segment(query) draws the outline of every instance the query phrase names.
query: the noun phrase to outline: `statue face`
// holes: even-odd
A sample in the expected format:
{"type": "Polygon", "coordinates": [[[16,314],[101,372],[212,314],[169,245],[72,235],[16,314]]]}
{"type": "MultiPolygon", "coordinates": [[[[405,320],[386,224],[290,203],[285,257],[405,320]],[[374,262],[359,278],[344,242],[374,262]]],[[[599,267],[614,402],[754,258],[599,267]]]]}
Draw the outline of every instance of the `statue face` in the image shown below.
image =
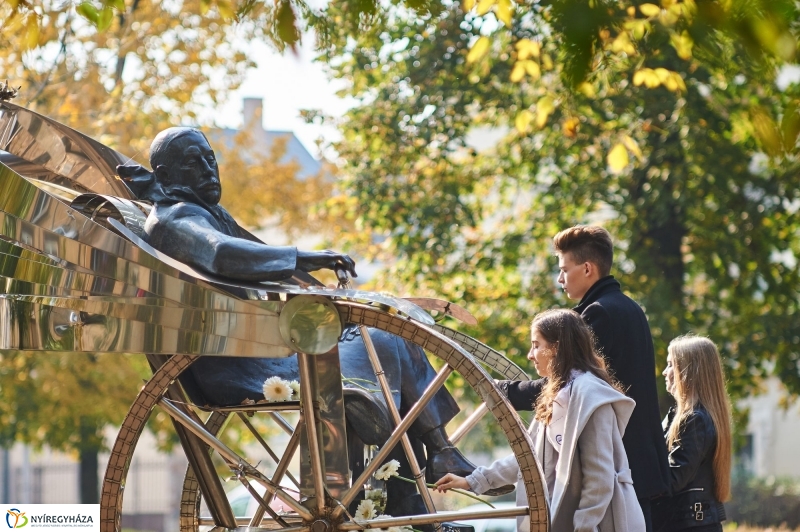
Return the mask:
{"type": "Polygon", "coordinates": [[[156,169],[156,174],[163,183],[182,186],[189,188],[204,202],[209,205],[214,205],[218,203],[221,197],[221,188],[217,163],[214,153],[204,136],[198,132],[190,132],[174,140],[169,146],[169,155],[170,163],[166,165],[159,165],[156,169]]]}

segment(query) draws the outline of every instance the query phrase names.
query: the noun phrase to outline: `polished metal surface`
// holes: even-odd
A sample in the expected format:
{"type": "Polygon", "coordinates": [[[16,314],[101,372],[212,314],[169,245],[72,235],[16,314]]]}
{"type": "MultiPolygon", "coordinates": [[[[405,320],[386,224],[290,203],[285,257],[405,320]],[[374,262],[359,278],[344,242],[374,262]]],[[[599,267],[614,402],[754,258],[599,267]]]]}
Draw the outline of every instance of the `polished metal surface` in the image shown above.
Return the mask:
{"type": "Polygon", "coordinates": [[[300,373],[302,414],[304,422],[302,428],[300,466],[301,493],[305,496],[317,498],[317,504],[324,504],[325,491],[319,491],[317,482],[322,482],[331,497],[337,498],[350,487],[350,479],[341,370],[338,347],[322,355],[309,355],[298,352],[298,362],[300,373]],[[308,447],[302,447],[304,442],[308,442],[308,447]],[[308,402],[303,394],[308,394],[308,402]]]}
{"type": "Polygon", "coordinates": [[[279,328],[282,338],[287,345],[293,346],[299,352],[314,355],[327,353],[337,346],[343,329],[341,321],[335,306],[326,298],[319,296],[300,295],[292,298],[284,306],[279,317],[279,328]]]}
{"type": "Polygon", "coordinates": [[[59,184],[69,183],[70,188],[132,199],[133,195],[128,188],[116,174],[117,165],[129,163],[130,159],[86,136],[47,117],[8,102],[0,102],[0,149],[47,170],[56,176],[63,178],[59,184]]]}

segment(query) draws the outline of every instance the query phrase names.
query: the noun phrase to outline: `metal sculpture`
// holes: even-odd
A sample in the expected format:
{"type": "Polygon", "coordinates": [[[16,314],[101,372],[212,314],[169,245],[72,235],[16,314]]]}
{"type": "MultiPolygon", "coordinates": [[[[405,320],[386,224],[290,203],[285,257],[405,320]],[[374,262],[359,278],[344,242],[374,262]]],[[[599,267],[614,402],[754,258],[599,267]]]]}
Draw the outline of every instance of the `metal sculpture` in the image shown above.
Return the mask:
{"type": "Polygon", "coordinates": [[[355,273],[348,256],[329,252],[300,252],[266,246],[241,228],[218,205],[220,188],[210,146],[199,131],[183,128],[166,132],[157,139],[151,158],[155,171],[129,166],[122,155],[57,122],[4,101],[0,106],[0,351],[143,353],[155,371],[136,399],[113,447],[102,490],[101,527],[104,532],[119,531],[125,476],[139,435],[156,405],[171,415],[189,461],[181,510],[181,530],[195,530],[204,523],[231,530],[243,525],[298,531],[328,532],[395,526],[435,526],[448,520],[527,515],[533,531],[547,531],[547,512],[541,477],[527,432],[478,359],[508,378],[522,378],[525,373],[497,353],[468,337],[434,323],[429,314],[409,301],[348,288],[330,289],[319,285],[307,272],[326,267],[355,273]],[[458,440],[485,410],[498,419],[520,463],[530,506],[461,514],[436,512],[425,484],[425,471],[470,465],[448,441],[442,427],[458,408],[441,385],[456,370],[486,403],[451,439],[458,440]],[[421,505],[400,512],[423,513],[379,520],[355,520],[352,510],[368,481],[385,460],[400,456],[416,483],[421,505]],[[266,413],[292,436],[281,457],[260,440],[276,463],[270,475],[227,447],[216,435],[223,420],[234,414],[244,420],[255,411],[266,413]],[[270,403],[235,394],[250,394],[245,378],[254,370],[299,376],[300,400],[270,403]],[[218,455],[261,504],[258,514],[244,524],[233,515],[208,450],[218,455]],[[234,387],[209,400],[220,387],[205,378],[224,367],[236,367],[234,387]],[[380,445],[370,462],[347,459],[354,442],[380,445]],[[341,386],[348,373],[373,383],[375,394],[341,386]],[[298,480],[299,498],[292,497],[280,484],[285,476],[298,480]],[[422,349],[446,363],[434,373],[422,349]],[[300,448],[300,475],[290,475],[290,462],[300,448]],[[289,510],[278,514],[267,502],[277,496],[289,510]],[[287,410],[301,413],[294,427],[280,415],[287,410]],[[200,494],[211,514],[206,522],[199,514],[200,494]],[[429,461],[420,460],[422,441],[427,446],[429,461]],[[204,410],[212,414],[204,423],[197,415],[204,410]],[[408,371],[422,372],[409,380],[408,371]]]}

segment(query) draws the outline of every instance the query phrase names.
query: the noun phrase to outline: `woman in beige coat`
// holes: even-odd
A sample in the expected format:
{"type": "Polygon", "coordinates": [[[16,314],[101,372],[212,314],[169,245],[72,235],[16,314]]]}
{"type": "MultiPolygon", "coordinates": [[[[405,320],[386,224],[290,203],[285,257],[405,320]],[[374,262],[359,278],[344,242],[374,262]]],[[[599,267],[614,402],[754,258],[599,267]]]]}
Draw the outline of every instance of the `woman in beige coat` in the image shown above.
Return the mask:
{"type": "MultiPolygon", "coordinates": [[[[548,490],[552,532],[642,532],[645,528],[644,519],[634,491],[622,437],[635,403],[623,394],[608,373],[603,359],[594,351],[591,332],[578,314],[570,310],[550,310],[537,315],[532,324],[532,343],[528,358],[533,361],[539,375],[549,379],[535,405],[535,418],[530,429],[548,490]]],[[[478,494],[512,483],[518,483],[518,499],[521,494],[519,467],[512,455],[485,467],[480,467],[465,478],[450,474],[437,481],[437,490],[444,491],[453,488],[469,489],[478,494]]],[[[517,520],[519,532],[527,532],[530,528],[526,518],[517,520]]]]}

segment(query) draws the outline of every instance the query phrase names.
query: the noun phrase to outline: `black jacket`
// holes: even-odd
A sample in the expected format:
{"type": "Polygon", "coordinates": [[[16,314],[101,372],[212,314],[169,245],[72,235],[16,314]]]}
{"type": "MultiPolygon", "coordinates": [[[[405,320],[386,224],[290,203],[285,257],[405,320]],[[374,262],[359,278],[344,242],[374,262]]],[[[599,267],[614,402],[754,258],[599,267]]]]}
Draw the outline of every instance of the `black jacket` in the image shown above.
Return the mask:
{"type": "MultiPolygon", "coordinates": [[[[717,435],[712,419],[702,405],[698,405],[693,412],[681,424],[679,431],[679,441],[669,449],[670,480],[672,496],[655,499],[652,508],[654,525],[657,532],[671,532],[719,523],[726,519],[724,507],[714,496],[715,487],[713,461],[717,443],[717,435]]],[[[675,409],[671,408],[663,424],[665,437],[675,415],[675,409]]]]}
{"type": "MultiPolygon", "coordinates": [[[[650,330],[644,313],[639,305],[621,292],[619,281],[608,275],[596,282],[589,290],[574,310],[580,314],[594,332],[598,348],[604,355],[615,377],[626,389],[626,393],[637,403],[627,426],[623,440],[631,470],[637,498],[649,498],[668,493],[669,477],[666,447],[661,429],[657,395],[654,350],[650,330]]],[[[543,378],[535,381],[502,381],[498,383],[516,410],[530,410],[543,385],[543,378]]]]}

